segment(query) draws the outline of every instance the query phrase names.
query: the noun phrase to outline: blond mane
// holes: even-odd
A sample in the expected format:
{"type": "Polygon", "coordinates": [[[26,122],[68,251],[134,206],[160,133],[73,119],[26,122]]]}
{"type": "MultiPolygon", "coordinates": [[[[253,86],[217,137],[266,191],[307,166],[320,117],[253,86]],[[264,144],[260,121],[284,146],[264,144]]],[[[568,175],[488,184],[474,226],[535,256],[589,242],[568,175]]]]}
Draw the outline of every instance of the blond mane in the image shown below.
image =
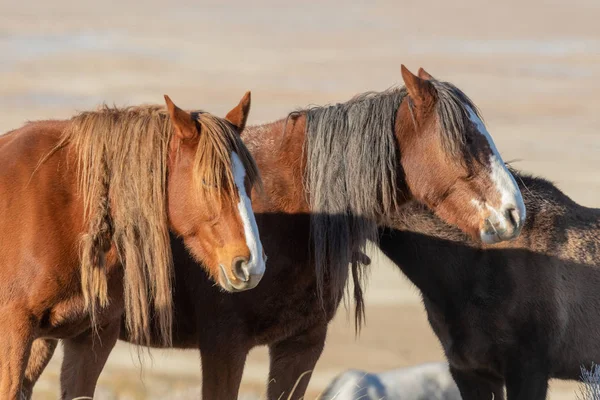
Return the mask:
{"type": "MultiPolygon", "coordinates": [[[[156,333],[163,344],[170,345],[173,313],[172,294],[172,271],[173,265],[168,226],[166,185],[169,145],[173,132],[170,117],[163,106],[147,106],[116,108],[104,106],[97,111],[84,112],[74,117],[56,149],[68,146],[76,155],[78,162],[79,193],[82,197],[87,228],[81,239],[80,249],[81,265],[81,284],[87,310],[95,327],[97,308],[108,306],[106,254],[114,244],[118,258],[124,269],[124,290],[126,325],[132,340],[140,344],[150,344],[152,331],[156,333]],[[156,332],[150,327],[155,324],[156,332]]],[[[249,180],[258,181],[258,173],[254,161],[231,124],[210,114],[197,112],[192,114],[199,124],[200,134],[194,164],[195,170],[193,182],[203,200],[211,202],[215,199],[231,199],[236,190],[231,168],[230,152],[236,152],[244,164],[249,180]]]]}

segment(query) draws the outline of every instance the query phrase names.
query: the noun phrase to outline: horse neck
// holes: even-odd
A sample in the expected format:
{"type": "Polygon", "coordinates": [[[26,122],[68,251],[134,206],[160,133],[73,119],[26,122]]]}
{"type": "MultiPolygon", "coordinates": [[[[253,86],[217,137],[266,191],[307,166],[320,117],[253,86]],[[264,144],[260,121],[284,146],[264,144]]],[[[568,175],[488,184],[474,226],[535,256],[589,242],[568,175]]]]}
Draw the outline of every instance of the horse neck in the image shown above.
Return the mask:
{"type": "Polygon", "coordinates": [[[459,301],[460,295],[466,293],[480,275],[486,272],[481,248],[462,242],[440,237],[440,231],[424,229],[404,230],[386,229],[381,236],[379,246],[383,253],[392,260],[410,281],[420,290],[424,297],[441,307],[449,307],[448,301],[459,301]]]}
{"type": "MultiPolygon", "coordinates": [[[[457,228],[447,224],[422,205],[412,201],[400,209],[392,222],[381,235],[380,248],[423,293],[427,297],[436,297],[437,293],[453,290],[458,290],[472,283],[475,276],[486,272],[487,266],[483,265],[488,253],[485,246],[475,242],[457,228]]],[[[498,250],[502,248],[528,247],[528,238],[535,234],[535,229],[528,223],[517,241],[503,243],[492,247],[498,250]]],[[[528,221],[535,220],[534,210],[529,209],[531,202],[535,202],[536,194],[522,191],[526,200],[531,200],[528,205],[528,221]]]]}
{"type": "Polygon", "coordinates": [[[418,288],[426,298],[441,308],[448,307],[449,302],[459,306],[463,295],[473,291],[476,286],[486,285],[488,280],[500,279],[510,273],[511,258],[532,254],[544,255],[585,264],[597,265],[600,249],[600,211],[578,205],[549,182],[513,172],[523,194],[527,210],[527,220],[520,235],[516,240],[489,246],[476,244],[460,233],[457,229],[446,224],[421,206],[408,205],[403,208],[392,225],[399,229],[386,229],[381,237],[380,248],[418,288]]]}
{"type": "Polygon", "coordinates": [[[507,243],[506,247],[523,247],[537,253],[541,253],[584,264],[593,265],[598,265],[600,258],[600,209],[588,208],[575,202],[552,183],[546,180],[529,176],[512,171],[519,185],[526,205],[527,215],[527,221],[519,238],[514,242],[507,243]]]}
{"type": "Polygon", "coordinates": [[[256,213],[266,212],[309,213],[309,208],[303,182],[304,177],[305,157],[304,153],[305,125],[305,116],[294,118],[284,119],[270,123],[246,128],[242,137],[256,162],[263,182],[264,195],[253,195],[253,208],[256,213]]]}

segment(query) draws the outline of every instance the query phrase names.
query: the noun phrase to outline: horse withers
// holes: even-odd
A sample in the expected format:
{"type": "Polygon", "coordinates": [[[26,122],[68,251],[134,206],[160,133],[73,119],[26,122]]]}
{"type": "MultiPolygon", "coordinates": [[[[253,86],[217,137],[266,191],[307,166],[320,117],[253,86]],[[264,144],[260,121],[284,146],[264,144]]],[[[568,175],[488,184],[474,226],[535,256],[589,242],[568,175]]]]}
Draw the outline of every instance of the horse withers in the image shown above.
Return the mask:
{"type": "Polygon", "coordinates": [[[117,339],[123,314],[128,333],[142,343],[151,343],[151,337],[168,346],[172,341],[173,299],[172,294],[173,264],[169,233],[181,237],[187,249],[209,275],[227,291],[240,291],[256,286],[265,271],[263,252],[248,194],[258,179],[257,167],[239,136],[245,124],[250,106],[249,92],[224,120],[207,113],[182,111],[165,95],[166,106],[145,106],[120,109],[104,107],[97,111],[84,112],[69,120],[33,122],[0,137],[0,331],[0,398],[18,400],[33,340],[37,338],[64,338],[66,362],[63,366],[63,381],[78,382],[73,386],[63,386],[63,398],[92,395],[94,386],[82,372],[84,365],[101,372],[104,362],[96,362],[97,352],[109,353],[117,339]],[[85,352],[79,351],[95,343],[103,343],[85,352]]]}
{"type": "MultiPolygon", "coordinates": [[[[328,323],[334,316],[350,277],[355,283],[354,295],[357,300],[357,326],[362,318],[362,266],[356,261],[356,254],[370,240],[377,241],[378,227],[389,225],[402,205],[412,199],[425,202],[443,219],[458,226],[478,241],[494,242],[512,239],[518,235],[525,217],[525,209],[520,192],[486,131],[473,102],[454,85],[433,79],[421,69],[417,77],[402,66],[404,86],[379,93],[362,94],[345,103],[296,111],[277,122],[246,128],[243,137],[259,167],[264,185],[264,196],[255,196],[253,203],[264,246],[269,255],[269,266],[260,285],[251,291],[229,295],[216,290],[186,252],[182,243],[174,238],[175,285],[174,300],[176,311],[172,347],[200,349],[202,363],[202,392],[205,399],[236,400],[247,354],[255,346],[268,345],[270,353],[268,399],[298,399],[303,396],[316,363],[324,346],[328,323]]],[[[34,371],[41,369],[51,353],[52,343],[36,343],[40,357],[29,367],[34,371]]],[[[98,372],[89,367],[85,370],[89,380],[97,378],[98,372]]],[[[121,338],[138,343],[123,331],[121,338]]],[[[164,347],[157,339],[152,346],[164,347]]]]}
{"type": "Polygon", "coordinates": [[[496,245],[483,245],[472,240],[457,229],[446,224],[422,206],[416,204],[405,207],[394,223],[396,230],[385,231],[379,244],[382,250],[420,290],[431,326],[441,342],[463,400],[504,399],[504,386],[509,400],[542,400],[546,398],[549,378],[579,380],[582,368],[600,363],[600,344],[597,333],[600,317],[600,210],[579,206],[548,181],[516,173],[529,214],[519,239],[496,245]]]}

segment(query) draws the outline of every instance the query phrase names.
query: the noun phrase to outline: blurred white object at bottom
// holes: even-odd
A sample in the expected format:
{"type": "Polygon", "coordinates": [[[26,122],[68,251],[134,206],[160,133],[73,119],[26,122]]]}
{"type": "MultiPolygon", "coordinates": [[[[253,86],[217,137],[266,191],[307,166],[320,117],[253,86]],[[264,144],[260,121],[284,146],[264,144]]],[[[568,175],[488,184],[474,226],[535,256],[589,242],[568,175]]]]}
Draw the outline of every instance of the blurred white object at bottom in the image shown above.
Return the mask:
{"type": "Polygon", "coordinates": [[[320,400],[378,400],[382,399],[389,400],[462,400],[459,391],[449,371],[447,363],[441,362],[437,363],[428,363],[410,367],[392,370],[380,373],[369,373],[358,370],[349,370],[336,377],[321,396],[320,400]]]}

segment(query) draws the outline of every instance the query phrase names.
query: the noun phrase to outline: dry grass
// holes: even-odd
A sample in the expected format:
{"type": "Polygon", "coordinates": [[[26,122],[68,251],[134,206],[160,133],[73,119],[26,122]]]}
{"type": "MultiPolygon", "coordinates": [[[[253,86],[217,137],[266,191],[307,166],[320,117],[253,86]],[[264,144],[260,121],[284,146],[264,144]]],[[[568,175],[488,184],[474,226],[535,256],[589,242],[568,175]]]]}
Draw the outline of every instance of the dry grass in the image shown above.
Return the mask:
{"type": "Polygon", "coordinates": [[[600,400],[600,366],[593,364],[589,370],[582,366],[581,369],[581,376],[582,382],[578,390],[577,395],[577,400],[600,400]]]}

